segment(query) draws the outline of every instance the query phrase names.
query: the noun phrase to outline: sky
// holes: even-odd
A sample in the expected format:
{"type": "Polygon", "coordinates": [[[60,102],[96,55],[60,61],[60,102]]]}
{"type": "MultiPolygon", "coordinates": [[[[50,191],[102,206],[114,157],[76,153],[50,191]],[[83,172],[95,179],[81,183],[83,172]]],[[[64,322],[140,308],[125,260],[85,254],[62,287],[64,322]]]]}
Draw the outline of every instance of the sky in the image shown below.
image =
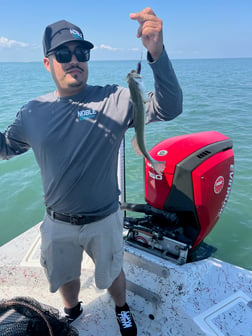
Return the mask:
{"type": "Polygon", "coordinates": [[[91,54],[91,60],[120,60],[139,59],[142,51],[141,42],[136,36],[138,23],[129,18],[130,13],[138,12],[147,7],[151,7],[157,16],[163,20],[164,45],[171,59],[220,58],[252,57],[252,0],[154,0],[150,1],[142,0],[126,0],[122,1],[108,0],[27,0],[0,0],[0,62],[10,62],[15,61],[20,62],[41,61],[43,57],[42,48],[42,38],[44,30],[47,25],[59,20],[65,19],[79,26],[82,30],[86,39],[92,42],[95,46],[91,54]]]}

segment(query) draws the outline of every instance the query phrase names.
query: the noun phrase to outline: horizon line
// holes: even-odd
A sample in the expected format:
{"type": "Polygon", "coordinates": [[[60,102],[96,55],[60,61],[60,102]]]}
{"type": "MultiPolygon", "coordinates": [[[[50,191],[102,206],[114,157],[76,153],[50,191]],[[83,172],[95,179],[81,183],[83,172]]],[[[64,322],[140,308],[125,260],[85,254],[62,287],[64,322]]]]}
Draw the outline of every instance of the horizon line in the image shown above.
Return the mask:
{"type": "MultiPolygon", "coordinates": [[[[232,59],[251,59],[252,57],[252,56],[240,56],[238,57],[210,57],[182,58],[173,58],[169,57],[171,61],[176,61],[195,60],[205,60],[232,59]]],[[[135,58],[130,59],[126,58],[128,59],[90,59],[89,63],[92,62],[97,62],[116,61],[138,61],[140,60],[135,58]]],[[[0,63],[42,63],[42,60],[32,61],[25,61],[15,60],[17,61],[11,60],[13,61],[0,60],[0,63]]],[[[145,59],[141,61],[145,61],[148,62],[145,59]]]]}

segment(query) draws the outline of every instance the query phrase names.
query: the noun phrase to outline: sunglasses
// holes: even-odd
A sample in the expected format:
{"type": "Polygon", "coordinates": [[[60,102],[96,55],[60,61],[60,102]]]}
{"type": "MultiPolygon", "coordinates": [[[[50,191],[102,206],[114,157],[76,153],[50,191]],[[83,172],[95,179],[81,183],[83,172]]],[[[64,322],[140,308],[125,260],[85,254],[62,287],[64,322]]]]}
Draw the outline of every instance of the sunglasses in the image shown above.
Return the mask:
{"type": "Polygon", "coordinates": [[[81,46],[77,46],[73,52],[68,48],[66,47],[59,48],[51,52],[49,52],[47,56],[54,54],[56,59],[58,63],[67,63],[71,61],[73,54],[75,55],[79,63],[80,62],[85,62],[89,61],[90,57],[90,50],[85,48],[81,46]]]}

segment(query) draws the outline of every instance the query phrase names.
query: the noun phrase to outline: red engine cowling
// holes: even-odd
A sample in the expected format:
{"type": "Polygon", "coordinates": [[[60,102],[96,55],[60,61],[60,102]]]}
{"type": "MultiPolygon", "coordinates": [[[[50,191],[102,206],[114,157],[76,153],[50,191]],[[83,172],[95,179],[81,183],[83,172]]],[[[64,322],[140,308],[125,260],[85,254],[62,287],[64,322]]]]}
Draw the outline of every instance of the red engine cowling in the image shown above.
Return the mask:
{"type": "Polygon", "coordinates": [[[218,132],[210,131],[179,136],[167,139],[161,142],[151,149],[149,153],[155,159],[159,161],[166,161],[165,168],[162,174],[157,174],[146,159],[145,162],[145,198],[147,203],[156,208],[176,213],[187,237],[189,237],[193,243],[193,248],[197,246],[207,235],[212,229],[218,220],[223,211],[229,197],[233,180],[234,170],[234,156],[232,148],[232,142],[228,137],[218,132]]]}

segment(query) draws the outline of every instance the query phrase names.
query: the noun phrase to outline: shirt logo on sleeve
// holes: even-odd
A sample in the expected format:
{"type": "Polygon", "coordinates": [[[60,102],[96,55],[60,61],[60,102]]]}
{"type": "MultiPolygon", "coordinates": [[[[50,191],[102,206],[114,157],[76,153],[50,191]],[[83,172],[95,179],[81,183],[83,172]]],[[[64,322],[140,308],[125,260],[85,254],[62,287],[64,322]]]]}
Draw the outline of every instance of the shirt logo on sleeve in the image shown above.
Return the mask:
{"type": "Polygon", "coordinates": [[[77,112],[77,116],[79,121],[81,121],[89,119],[95,119],[97,114],[97,111],[90,109],[85,109],[87,110],[82,110],[77,112]]]}

